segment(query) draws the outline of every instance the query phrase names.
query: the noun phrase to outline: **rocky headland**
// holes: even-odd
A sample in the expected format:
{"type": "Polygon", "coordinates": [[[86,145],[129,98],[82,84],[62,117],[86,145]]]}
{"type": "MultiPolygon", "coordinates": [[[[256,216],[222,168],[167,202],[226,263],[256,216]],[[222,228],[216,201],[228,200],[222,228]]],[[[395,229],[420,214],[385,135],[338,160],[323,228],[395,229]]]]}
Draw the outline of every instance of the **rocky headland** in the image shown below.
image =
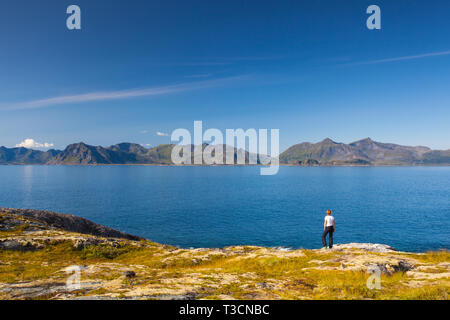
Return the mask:
{"type": "Polygon", "coordinates": [[[355,243],[334,245],[333,249],[295,250],[249,246],[238,246],[215,249],[185,249],[159,244],[100,225],[76,216],[43,211],[0,208],[0,299],[444,299],[448,300],[450,291],[450,254],[446,250],[423,253],[400,252],[387,245],[355,243]],[[79,283],[73,279],[77,271],[79,276],[79,283]]]}

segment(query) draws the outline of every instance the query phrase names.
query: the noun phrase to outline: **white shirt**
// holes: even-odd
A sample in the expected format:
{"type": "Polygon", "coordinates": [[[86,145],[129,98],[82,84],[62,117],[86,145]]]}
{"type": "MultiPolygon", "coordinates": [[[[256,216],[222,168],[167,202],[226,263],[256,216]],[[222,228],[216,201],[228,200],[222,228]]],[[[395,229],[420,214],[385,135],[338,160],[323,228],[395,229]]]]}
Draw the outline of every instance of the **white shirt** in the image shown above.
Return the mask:
{"type": "Polygon", "coordinates": [[[326,227],[331,226],[333,226],[334,221],[334,217],[330,215],[331,216],[326,215],[328,216],[325,216],[326,227]]]}

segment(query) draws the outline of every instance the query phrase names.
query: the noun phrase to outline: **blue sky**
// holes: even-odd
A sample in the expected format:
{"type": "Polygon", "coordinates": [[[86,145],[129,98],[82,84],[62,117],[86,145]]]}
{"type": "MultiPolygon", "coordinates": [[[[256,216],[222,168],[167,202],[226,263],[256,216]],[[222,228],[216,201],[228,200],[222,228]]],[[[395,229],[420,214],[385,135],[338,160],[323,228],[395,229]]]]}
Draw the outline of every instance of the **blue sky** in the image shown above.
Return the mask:
{"type": "Polygon", "coordinates": [[[192,129],[194,120],[203,120],[204,128],[279,128],[281,149],[302,141],[317,142],[327,137],[346,143],[367,137],[380,141],[411,145],[424,145],[440,149],[450,149],[450,30],[448,1],[367,1],[363,0],[347,1],[197,1],[51,0],[30,1],[2,0],[0,5],[0,145],[11,147],[28,138],[53,144],[60,149],[71,143],[81,141],[96,145],[109,145],[124,141],[154,145],[170,142],[170,137],[157,135],[156,131],[169,134],[176,128],[192,129]],[[71,31],[66,28],[66,8],[73,3],[82,9],[82,30],[71,31]],[[371,3],[381,7],[382,30],[366,29],[366,9],[371,3]]]}

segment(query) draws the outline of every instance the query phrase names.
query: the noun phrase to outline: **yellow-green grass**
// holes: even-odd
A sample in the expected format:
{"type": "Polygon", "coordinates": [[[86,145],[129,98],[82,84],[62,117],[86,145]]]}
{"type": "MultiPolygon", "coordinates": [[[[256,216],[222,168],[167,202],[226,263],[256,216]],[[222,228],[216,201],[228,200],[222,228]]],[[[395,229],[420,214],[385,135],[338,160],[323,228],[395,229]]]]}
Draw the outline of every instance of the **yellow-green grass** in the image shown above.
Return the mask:
{"type": "MultiPolygon", "coordinates": [[[[270,253],[263,248],[250,247],[228,248],[220,253],[216,251],[194,251],[177,249],[173,247],[157,245],[149,241],[134,242],[124,241],[114,246],[107,244],[92,245],[82,249],[76,249],[72,241],[68,240],[46,245],[43,249],[32,251],[20,251],[0,250],[0,283],[12,283],[24,281],[46,280],[63,281],[68,276],[61,270],[71,265],[99,265],[98,270],[86,276],[89,279],[113,280],[122,279],[122,285],[127,288],[152,285],[171,286],[163,280],[172,279],[176,283],[197,274],[195,280],[202,285],[196,290],[197,298],[216,299],[226,296],[241,299],[431,299],[448,299],[449,291],[449,280],[424,280],[419,283],[405,273],[400,272],[381,276],[381,290],[369,289],[367,285],[368,274],[362,271],[348,270],[340,268],[340,255],[347,254],[358,256],[364,254],[381,256],[385,254],[362,253],[351,250],[347,253],[332,251],[302,250],[301,254],[289,255],[270,253]],[[136,278],[133,282],[124,280],[121,271],[108,266],[111,261],[124,268],[140,267],[136,278]],[[229,281],[220,281],[225,275],[229,275],[229,281]]],[[[427,265],[435,265],[450,261],[449,251],[440,251],[417,254],[389,253],[394,256],[411,258],[427,265]]],[[[98,288],[89,292],[80,292],[80,294],[101,295],[113,293],[104,288],[98,288]]],[[[438,273],[447,271],[446,267],[436,267],[424,272],[438,273]]],[[[115,293],[124,295],[121,290],[115,293]]]]}

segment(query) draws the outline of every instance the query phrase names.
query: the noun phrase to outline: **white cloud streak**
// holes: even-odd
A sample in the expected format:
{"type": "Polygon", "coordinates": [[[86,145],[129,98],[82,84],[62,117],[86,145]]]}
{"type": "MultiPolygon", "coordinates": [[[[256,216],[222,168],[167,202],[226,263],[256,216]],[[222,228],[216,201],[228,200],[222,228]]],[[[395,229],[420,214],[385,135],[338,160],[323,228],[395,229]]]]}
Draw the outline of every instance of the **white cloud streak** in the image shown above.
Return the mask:
{"type": "Polygon", "coordinates": [[[420,59],[430,57],[432,57],[450,55],[450,51],[444,51],[440,52],[426,53],[424,54],[407,56],[391,58],[382,59],[363,62],[351,63],[346,65],[366,65],[384,63],[394,62],[398,61],[402,61],[420,59]]]}
{"type": "Polygon", "coordinates": [[[81,103],[99,101],[114,100],[150,96],[164,95],[174,93],[190,91],[219,86],[227,84],[243,78],[244,76],[236,76],[234,77],[223,78],[201,81],[184,83],[172,85],[139,89],[126,90],[103,92],[95,92],[82,94],[62,96],[41,99],[9,104],[5,103],[0,103],[0,110],[9,110],[32,109],[42,108],[57,105],[62,105],[76,103],[81,103]]]}
{"type": "Polygon", "coordinates": [[[44,143],[40,143],[31,138],[28,138],[26,139],[20,143],[15,145],[15,147],[22,147],[30,149],[33,148],[50,148],[55,146],[53,145],[55,144],[46,142],[44,143]]]}
{"type": "Polygon", "coordinates": [[[169,136],[169,134],[168,133],[158,132],[160,131],[156,132],[156,135],[161,136],[169,136]]]}

